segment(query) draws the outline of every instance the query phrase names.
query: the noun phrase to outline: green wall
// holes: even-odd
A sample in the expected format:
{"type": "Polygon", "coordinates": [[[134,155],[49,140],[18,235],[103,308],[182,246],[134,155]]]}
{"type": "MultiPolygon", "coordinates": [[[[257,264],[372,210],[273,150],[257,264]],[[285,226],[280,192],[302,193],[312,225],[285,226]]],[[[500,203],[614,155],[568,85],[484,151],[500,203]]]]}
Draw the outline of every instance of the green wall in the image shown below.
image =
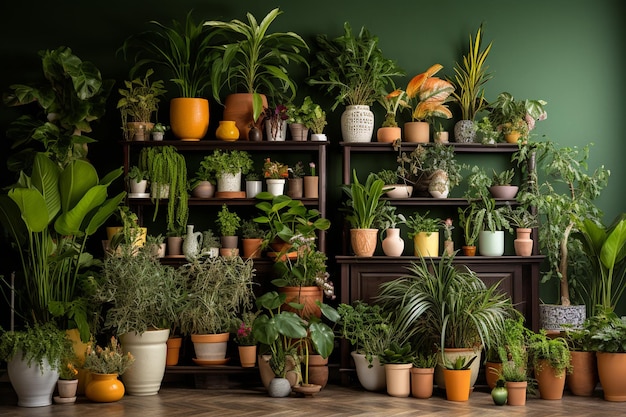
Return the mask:
{"type": "MultiPolygon", "coordinates": [[[[37,51],[67,45],[82,59],[93,61],[106,77],[121,81],[127,78],[129,65],[114,53],[127,36],[147,28],[145,22],[153,19],[166,23],[173,19],[183,19],[188,10],[193,9],[196,19],[245,19],[246,10],[261,18],[272,7],[280,7],[285,13],[274,23],[273,30],[294,30],[311,42],[316,33],[325,33],[333,37],[341,34],[343,21],[349,21],[355,30],[364,25],[380,38],[380,45],[388,56],[396,60],[409,74],[398,85],[405,85],[409,78],[438,62],[444,66],[443,74],[451,75],[454,64],[466,50],[469,35],[483,22],[485,40],[494,42],[488,61],[493,78],[486,86],[487,98],[491,100],[501,91],[508,91],[518,98],[543,99],[548,102],[548,120],[538,123],[536,132],[564,146],[581,146],[593,141],[589,168],[604,164],[612,171],[609,185],[598,201],[607,221],[626,209],[620,190],[626,177],[626,164],[622,163],[625,146],[618,130],[626,108],[620,99],[625,94],[626,85],[621,73],[625,62],[624,40],[626,31],[618,0],[528,0],[523,2],[507,0],[388,1],[383,3],[371,0],[355,1],[319,0],[315,2],[278,1],[271,4],[239,0],[224,1],[126,1],[112,0],[94,3],[76,0],[57,2],[37,0],[33,2],[3,1],[0,10],[3,23],[0,27],[0,89],[5,92],[9,84],[34,81],[41,74],[37,51]]],[[[93,134],[100,142],[92,147],[91,155],[97,167],[103,171],[121,163],[120,149],[116,144],[119,137],[119,118],[113,107],[93,134]]],[[[339,146],[333,145],[330,180],[334,186],[332,203],[339,199],[340,167],[339,146]]],[[[7,152],[4,134],[7,124],[16,114],[3,106],[0,115],[1,153],[7,152]]],[[[341,109],[329,115],[329,136],[336,145],[340,137],[338,123],[341,109]]],[[[548,301],[553,301],[552,285],[543,285],[542,296],[548,301]]],[[[211,124],[216,127],[220,109],[215,104],[211,124]]],[[[300,97],[315,92],[304,86],[300,89],[300,97]]],[[[380,107],[377,111],[377,125],[383,120],[380,107]]],[[[317,97],[320,102],[329,104],[328,97],[317,97]]],[[[9,182],[7,174],[3,171],[3,184],[9,182]]]]}

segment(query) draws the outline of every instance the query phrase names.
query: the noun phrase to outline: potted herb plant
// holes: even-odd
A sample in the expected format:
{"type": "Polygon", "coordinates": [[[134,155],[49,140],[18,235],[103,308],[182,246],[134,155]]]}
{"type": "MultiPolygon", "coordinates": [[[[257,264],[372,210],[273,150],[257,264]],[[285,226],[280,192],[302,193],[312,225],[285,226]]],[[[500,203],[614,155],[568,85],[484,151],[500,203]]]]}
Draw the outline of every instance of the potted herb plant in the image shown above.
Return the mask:
{"type": "Polygon", "coordinates": [[[59,370],[63,359],[72,349],[72,343],[66,336],[65,331],[59,329],[51,322],[50,323],[27,325],[23,330],[7,331],[0,330],[0,358],[7,362],[7,368],[9,379],[18,397],[18,406],[27,407],[38,407],[50,405],[55,385],[59,376],[59,370]]]}
{"type": "Polygon", "coordinates": [[[183,286],[179,282],[175,269],[167,265],[162,265],[157,257],[153,256],[149,248],[144,247],[135,249],[128,245],[121,245],[119,253],[105,259],[100,280],[96,281],[96,289],[93,297],[104,309],[104,327],[115,331],[120,338],[125,352],[134,352],[138,362],[124,375],[124,383],[129,393],[139,395],[154,395],[158,393],[165,372],[166,352],[166,342],[169,335],[171,324],[177,322],[184,298],[183,286]]]}
{"type": "Polygon", "coordinates": [[[437,218],[432,218],[428,217],[429,212],[427,210],[423,215],[417,212],[407,218],[406,223],[408,230],[408,237],[414,241],[414,256],[423,257],[435,257],[439,255],[439,230],[441,226],[441,220],[437,218]]]}
{"type": "MultiPolygon", "coordinates": [[[[227,86],[232,89],[231,94],[225,98],[224,120],[234,120],[243,138],[247,139],[247,134],[252,117],[252,94],[257,93],[274,97],[280,92],[291,92],[291,99],[296,95],[296,84],[289,74],[289,66],[295,64],[308,66],[307,59],[302,53],[310,49],[302,37],[294,32],[269,32],[270,26],[282,12],[275,7],[259,22],[251,13],[247,13],[247,22],[237,19],[227,22],[212,20],[204,22],[204,26],[214,29],[217,42],[217,55],[210,72],[211,76],[213,97],[217,102],[221,103],[220,93],[227,86]]],[[[267,100],[263,106],[267,108],[267,100]]]]}
{"type": "Polygon", "coordinates": [[[455,89],[453,84],[448,81],[433,76],[444,67],[439,64],[435,64],[429,68],[423,73],[417,75],[412,78],[407,86],[406,92],[408,105],[411,111],[411,122],[405,123],[404,128],[405,139],[409,142],[421,142],[425,143],[429,142],[430,126],[435,118],[451,119],[452,114],[446,104],[450,95],[455,89]]]}
{"type": "Polygon", "coordinates": [[[178,268],[178,273],[184,284],[187,294],[187,298],[179,316],[182,334],[191,335],[196,355],[196,362],[200,364],[211,364],[225,363],[226,348],[230,330],[243,311],[250,311],[253,301],[253,286],[254,268],[252,260],[244,260],[238,256],[221,256],[214,258],[199,258],[178,268]]]}
{"type": "Polygon", "coordinates": [[[136,78],[132,80],[124,80],[124,88],[117,89],[121,97],[118,101],[116,108],[120,110],[122,121],[122,128],[125,140],[146,140],[146,136],[149,136],[154,126],[154,116],[157,112],[160,99],[166,92],[163,81],[159,80],[152,82],[148,78],[154,74],[154,70],[150,67],[143,78],[136,78]]]}
{"type": "Polygon", "coordinates": [[[379,40],[364,27],[357,34],[353,33],[350,23],[344,22],[344,34],[331,40],[327,35],[321,34],[316,37],[317,50],[314,56],[313,70],[314,74],[306,81],[311,85],[316,85],[323,89],[325,93],[332,94],[334,102],[330,110],[335,110],[339,104],[346,104],[346,109],[342,115],[342,136],[344,141],[351,142],[369,142],[372,138],[374,123],[374,117],[369,108],[378,98],[381,91],[393,85],[393,78],[404,75],[403,71],[390,59],[386,58],[378,44],[379,40]]]}
{"type": "Polygon", "coordinates": [[[221,209],[218,213],[216,221],[216,224],[220,230],[222,249],[227,249],[231,251],[228,255],[236,254],[232,250],[238,248],[238,237],[236,234],[237,230],[241,227],[241,219],[236,212],[231,212],[226,204],[223,204],[221,209]]]}
{"type": "Polygon", "coordinates": [[[223,195],[225,198],[231,194],[219,194],[221,193],[240,192],[241,186],[241,176],[247,174],[253,167],[253,162],[248,151],[232,150],[227,150],[215,149],[211,155],[206,155],[201,163],[213,172],[214,172],[217,180],[217,196],[223,195]]]}
{"type": "Polygon", "coordinates": [[[189,11],[184,22],[173,20],[169,26],[153,20],[149,22],[151,29],[132,35],[125,40],[120,50],[126,57],[134,53],[134,65],[131,71],[131,76],[146,66],[164,70],[169,74],[167,78],[178,88],[179,96],[170,101],[170,123],[173,134],[180,139],[198,140],[206,135],[209,123],[209,102],[202,96],[209,87],[211,69],[214,64],[212,33],[207,26],[193,22],[192,11],[189,11]],[[191,119],[188,115],[195,115],[191,119]]]}
{"type": "Polygon", "coordinates": [[[476,134],[474,122],[478,113],[487,107],[488,103],[484,96],[484,85],[493,77],[487,71],[489,67],[485,64],[493,43],[489,43],[486,48],[482,49],[483,29],[482,24],[477,31],[475,37],[469,36],[469,46],[467,54],[463,56],[462,64],[457,61],[454,70],[455,74],[454,81],[456,88],[452,96],[459,105],[461,112],[461,119],[455,124],[454,131],[455,140],[458,142],[474,142],[476,134]]]}
{"type": "Polygon", "coordinates": [[[351,225],[350,231],[352,248],[357,256],[363,256],[372,257],[376,248],[378,229],[371,228],[385,203],[381,198],[384,193],[384,184],[381,179],[377,179],[375,173],[370,173],[364,183],[360,183],[357,176],[356,170],[353,170],[353,180],[351,184],[341,186],[348,199],[345,203],[346,219],[351,225]]]}
{"type": "Polygon", "coordinates": [[[411,374],[411,395],[416,398],[427,399],[431,397],[433,392],[434,378],[434,370],[437,363],[437,354],[430,351],[418,350],[413,359],[413,366],[410,370],[411,374]]]}
{"type": "Polygon", "coordinates": [[[508,206],[504,213],[511,226],[515,227],[516,235],[514,242],[515,253],[519,256],[530,256],[533,251],[533,241],[530,236],[533,228],[538,227],[538,216],[530,211],[527,207],[520,205],[514,209],[508,206]]]}

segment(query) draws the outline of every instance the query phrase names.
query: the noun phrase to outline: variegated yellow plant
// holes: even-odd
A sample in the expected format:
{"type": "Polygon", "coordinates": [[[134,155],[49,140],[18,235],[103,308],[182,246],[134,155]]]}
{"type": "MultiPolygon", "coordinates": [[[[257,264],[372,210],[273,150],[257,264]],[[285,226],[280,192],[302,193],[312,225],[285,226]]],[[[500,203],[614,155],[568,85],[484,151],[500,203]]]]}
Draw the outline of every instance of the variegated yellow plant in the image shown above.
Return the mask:
{"type": "Polygon", "coordinates": [[[407,87],[406,93],[410,104],[414,105],[412,114],[412,119],[415,121],[429,120],[436,117],[448,119],[452,117],[452,113],[445,103],[449,101],[449,98],[455,88],[453,84],[448,81],[433,76],[444,67],[439,64],[435,64],[426,71],[413,77],[407,87]]]}

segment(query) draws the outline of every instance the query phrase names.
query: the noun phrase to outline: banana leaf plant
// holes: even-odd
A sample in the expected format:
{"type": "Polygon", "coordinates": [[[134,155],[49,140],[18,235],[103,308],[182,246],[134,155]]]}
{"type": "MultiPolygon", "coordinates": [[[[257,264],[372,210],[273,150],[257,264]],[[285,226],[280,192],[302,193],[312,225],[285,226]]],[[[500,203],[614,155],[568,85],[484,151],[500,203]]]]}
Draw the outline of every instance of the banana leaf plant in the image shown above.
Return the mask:
{"type": "Polygon", "coordinates": [[[37,153],[34,159],[33,168],[30,178],[22,171],[18,182],[10,188],[8,195],[0,195],[0,223],[12,238],[21,262],[24,295],[27,299],[28,311],[22,312],[26,320],[37,322],[57,321],[60,326],[77,327],[84,341],[89,340],[88,310],[86,298],[81,296],[81,280],[86,269],[94,264],[94,259],[86,250],[87,239],[97,231],[117,209],[125,195],[124,191],[108,199],[108,187],[114,180],[122,175],[122,167],[112,171],[100,180],[94,166],[84,160],[73,160],[63,169],[44,153],[37,153]]]}

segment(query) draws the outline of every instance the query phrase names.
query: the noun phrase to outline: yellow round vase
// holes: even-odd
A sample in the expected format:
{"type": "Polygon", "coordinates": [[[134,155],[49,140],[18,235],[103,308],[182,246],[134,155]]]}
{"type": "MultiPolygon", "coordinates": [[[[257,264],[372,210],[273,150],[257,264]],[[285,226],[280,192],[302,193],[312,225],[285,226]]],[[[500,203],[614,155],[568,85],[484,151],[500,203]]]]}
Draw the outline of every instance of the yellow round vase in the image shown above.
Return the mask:
{"type": "Polygon", "coordinates": [[[90,400],[96,402],[114,402],[119,400],[124,396],[125,390],[123,383],[118,378],[118,374],[103,374],[91,373],[91,380],[87,386],[85,392],[86,397],[90,400]]]}
{"type": "Polygon", "coordinates": [[[230,121],[226,120],[224,121],[220,121],[218,127],[216,131],[216,137],[221,140],[226,141],[235,141],[239,139],[239,131],[236,125],[235,121],[230,121]]]}

